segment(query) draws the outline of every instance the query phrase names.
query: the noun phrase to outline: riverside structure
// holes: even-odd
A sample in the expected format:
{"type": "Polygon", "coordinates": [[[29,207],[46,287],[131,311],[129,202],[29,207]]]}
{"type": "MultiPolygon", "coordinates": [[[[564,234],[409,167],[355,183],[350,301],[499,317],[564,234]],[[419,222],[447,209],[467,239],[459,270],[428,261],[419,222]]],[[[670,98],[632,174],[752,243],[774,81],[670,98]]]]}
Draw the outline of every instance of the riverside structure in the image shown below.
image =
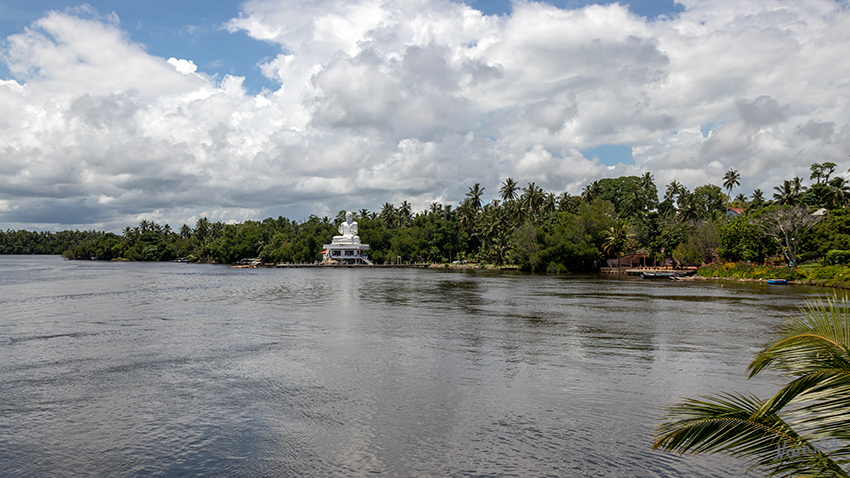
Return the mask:
{"type": "Polygon", "coordinates": [[[340,263],[352,265],[374,265],[368,258],[367,253],[369,249],[369,244],[362,244],[358,235],[358,223],[353,220],[353,212],[346,212],[346,221],[341,224],[338,229],[340,235],[332,237],[332,243],[323,245],[323,262],[326,263],[335,261],[340,263]]]}

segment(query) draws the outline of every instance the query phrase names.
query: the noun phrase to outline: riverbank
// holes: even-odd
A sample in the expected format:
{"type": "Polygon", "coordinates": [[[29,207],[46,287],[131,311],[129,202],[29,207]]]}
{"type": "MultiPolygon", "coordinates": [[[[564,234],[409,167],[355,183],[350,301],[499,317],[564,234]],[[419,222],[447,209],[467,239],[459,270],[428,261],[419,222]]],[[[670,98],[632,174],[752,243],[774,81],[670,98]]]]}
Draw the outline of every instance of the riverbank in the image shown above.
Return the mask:
{"type": "Polygon", "coordinates": [[[798,284],[837,288],[842,289],[850,289],[850,267],[842,266],[823,266],[819,264],[811,264],[793,268],[785,266],[770,266],[736,263],[714,263],[702,267],[698,270],[696,278],[700,280],[725,280],[745,282],[766,282],[772,279],[785,279],[791,284],[798,284]]]}

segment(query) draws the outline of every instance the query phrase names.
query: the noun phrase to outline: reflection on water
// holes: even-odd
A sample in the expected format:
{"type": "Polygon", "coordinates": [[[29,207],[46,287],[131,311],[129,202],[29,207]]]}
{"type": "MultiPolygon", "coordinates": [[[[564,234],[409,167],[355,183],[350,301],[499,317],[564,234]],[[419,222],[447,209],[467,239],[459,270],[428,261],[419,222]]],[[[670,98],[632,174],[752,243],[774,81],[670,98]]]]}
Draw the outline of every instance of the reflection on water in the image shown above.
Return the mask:
{"type": "Polygon", "coordinates": [[[235,269],[205,265],[67,262],[55,257],[1,257],[0,266],[0,465],[6,474],[44,476],[125,475],[312,476],[381,474],[403,476],[740,476],[746,467],[723,457],[681,457],[651,452],[651,435],[664,407],[680,399],[727,389],[769,395],[781,381],[770,375],[747,381],[745,370],[754,353],[806,298],[830,294],[826,289],[704,282],[676,283],[582,277],[392,269],[235,269]]]}

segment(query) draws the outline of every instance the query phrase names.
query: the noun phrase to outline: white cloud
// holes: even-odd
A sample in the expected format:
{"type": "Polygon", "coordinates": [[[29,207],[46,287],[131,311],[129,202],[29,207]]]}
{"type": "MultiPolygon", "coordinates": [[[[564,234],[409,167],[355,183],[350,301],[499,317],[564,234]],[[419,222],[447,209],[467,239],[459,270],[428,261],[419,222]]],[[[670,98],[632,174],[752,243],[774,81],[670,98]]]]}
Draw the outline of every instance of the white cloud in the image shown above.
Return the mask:
{"type": "Polygon", "coordinates": [[[142,217],[176,224],[205,214],[221,220],[243,220],[247,214],[287,214],[297,218],[315,212],[380,207],[381,203],[408,200],[421,209],[433,200],[459,201],[472,183],[480,182],[494,198],[500,181],[509,175],[522,184],[533,181],[553,192],[579,192],[583,185],[599,177],[652,171],[661,186],[674,178],[690,187],[720,180],[729,167],[742,172],[742,190],[770,190],[784,178],[806,175],[811,162],[833,161],[845,167],[850,143],[850,64],[843,60],[850,45],[850,11],[830,0],[682,2],[687,9],[674,18],[649,22],[617,4],[568,10],[531,2],[516,2],[511,16],[486,16],[467,6],[443,0],[400,2],[321,0],[315,2],[251,0],[227,27],[281,47],[280,55],[260,65],[264,75],[280,83],[279,89],[248,96],[240,76],[209,77],[191,59],[157,58],[127,37],[114,14],[100,17],[90,9],[73,13],[51,12],[20,33],[7,38],[2,54],[14,78],[0,80],[0,224],[98,224],[117,229],[142,217]],[[579,151],[604,144],[632,146],[635,164],[607,168],[583,157],[579,151]],[[699,131],[710,124],[708,137],[699,131]]]}
{"type": "Polygon", "coordinates": [[[197,71],[197,66],[192,61],[181,59],[177,59],[172,57],[166,61],[173,66],[179,72],[185,75],[193,73],[197,71]]]}

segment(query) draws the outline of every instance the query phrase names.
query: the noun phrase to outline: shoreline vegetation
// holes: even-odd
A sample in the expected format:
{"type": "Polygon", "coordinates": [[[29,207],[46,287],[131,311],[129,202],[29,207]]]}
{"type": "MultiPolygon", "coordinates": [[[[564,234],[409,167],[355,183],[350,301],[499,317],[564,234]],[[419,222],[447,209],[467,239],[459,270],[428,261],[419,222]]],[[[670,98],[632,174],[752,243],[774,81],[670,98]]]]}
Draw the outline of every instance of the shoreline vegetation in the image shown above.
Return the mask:
{"type": "MultiPolygon", "coordinates": [[[[522,188],[511,178],[504,179],[491,202],[485,202],[485,188],[475,182],[460,203],[452,205],[435,202],[417,213],[407,200],[397,206],[386,202],[379,211],[360,210],[354,213],[362,242],[370,245],[369,258],[375,264],[448,264],[448,268],[509,268],[542,273],[592,273],[606,267],[632,266],[678,268],[708,264],[700,275],[706,277],[755,278],[783,278],[794,281],[809,281],[842,287],[850,281],[850,182],[835,174],[835,163],[812,164],[809,186],[798,176],[775,187],[772,201],[758,188],[749,196],[732,193],[739,184],[740,174],[731,168],[722,179],[723,188],[709,183],[691,190],[674,180],[666,186],[661,200],[652,174],[600,179],[585,186],[580,195],[548,193],[532,182],[522,188]],[[794,267],[784,269],[744,270],[754,264],[786,264],[794,267]]],[[[334,218],[312,215],[301,222],[282,217],[228,224],[203,217],[176,229],[147,219],[118,233],[103,231],[62,231],[58,232],[0,231],[0,254],[58,254],[73,260],[185,261],[236,264],[248,260],[266,264],[314,264],[320,261],[322,246],[330,242],[347,213],[341,210],[334,218]]]]}
{"type": "Polygon", "coordinates": [[[843,289],[850,289],[850,267],[842,266],[815,264],[807,264],[797,268],[792,268],[785,266],[762,266],[737,263],[715,263],[703,266],[698,270],[696,278],[702,280],[721,280],[747,282],[765,282],[772,279],[786,279],[789,284],[797,284],[829,287],[843,289]]]}

